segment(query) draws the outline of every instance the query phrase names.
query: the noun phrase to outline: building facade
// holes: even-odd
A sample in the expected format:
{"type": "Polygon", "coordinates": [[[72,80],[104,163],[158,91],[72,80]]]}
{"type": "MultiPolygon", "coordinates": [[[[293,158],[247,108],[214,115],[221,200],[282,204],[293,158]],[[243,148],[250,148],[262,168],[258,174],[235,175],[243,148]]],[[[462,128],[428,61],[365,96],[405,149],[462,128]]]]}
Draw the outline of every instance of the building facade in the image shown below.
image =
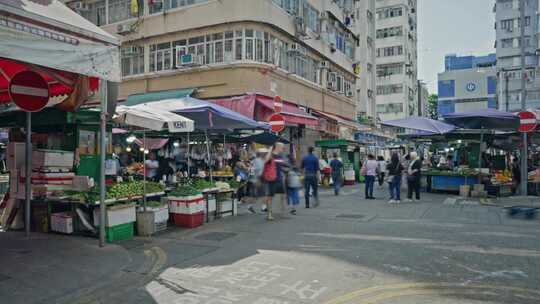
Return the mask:
{"type": "Polygon", "coordinates": [[[417,115],[418,111],[417,74],[417,0],[376,0],[376,7],[376,86],[376,104],[378,118],[383,121],[417,115]]]}
{"type": "MultiPolygon", "coordinates": [[[[496,48],[497,64],[499,88],[498,96],[499,102],[499,109],[507,111],[516,111],[521,109],[521,33],[520,0],[497,0],[494,7],[495,17],[496,40],[495,44],[496,48]]],[[[525,32],[524,39],[525,55],[526,105],[527,108],[536,109],[540,108],[540,78],[536,76],[540,68],[538,57],[539,43],[538,38],[540,33],[539,29],[540,21],[538,13],[539,5],[539,0],[524,0],[525,8],[524,28],[525,32]]]]}
{"type": "Polygon", "coordinates": [[[458,112],[463,112],[491,108],[495,109],[498,108],[497,88],[497,61],[495,53],[490,55],[477,57],[473,56],[465,56],[447,55],[445,58],[445,71],[438,74],[438,114],[441,115],[458,112]]]}
{"type": "Polygon", "coordinates": [[[121,99],[133,94],[179,89],[195,88],[197,98],[211,99],[242,95],[251,91],[268,96],[280,95],[282,99],[298,105],[305,109],[326,112],[356,121],[358,109],[367,114],[371,110],[368,104],[369,77],[358,78],[359,74],[374,66],[369,55],[358,51],[359,39],[367,40],[368,36],[363,28],[369,24],[368,17],[369,5],[363,6],[366,1],[340,0],[335,1],[315,0],[164,0],[141,1],[120,0],[102,0],[98,1],[72,1],[67,3],[82,15],[122,40],[122,65],[123,79],[119,94],[121,99]],[[359,37],[360,30],[365,37],[359,37]]]}
{"type": "Polygon", "coordinates": [[[428,106],[429,92],[427,86],[423,81],[419,80],[418,79],[418,83],[417,87],[419,88],[418,93],[418,108],[417,106],[418,111],[417,115],[423,117],[427,117],[429,116],[428,111],[428,106]]]}

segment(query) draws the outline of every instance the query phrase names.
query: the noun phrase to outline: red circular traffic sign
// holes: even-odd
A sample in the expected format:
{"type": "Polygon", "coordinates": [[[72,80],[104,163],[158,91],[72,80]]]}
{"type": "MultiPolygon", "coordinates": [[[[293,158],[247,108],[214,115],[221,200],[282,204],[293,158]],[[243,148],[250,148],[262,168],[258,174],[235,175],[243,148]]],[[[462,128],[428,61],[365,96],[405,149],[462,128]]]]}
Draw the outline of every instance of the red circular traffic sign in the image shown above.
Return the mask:
{"type": "Polygon", "coordinates": [[[49,88],[47,83],[42,76],[35,72],[31,71],[23,71],[16,74],[11,80],[9,86],[9,94],[12,101],[21,109],[28,112],[35,112],[39,111],[45,107],[49,100],[49,88]]]}
{"type": "Polygon", "coordinates": [[[278,95],[277,94],[274,98],[274,108],[275,112],[281,112],[283,107],[283,103],[281,97],[278,95]]]}
{"type": "Polygon", "coordinates": [[[536,129],[537,125],[538,125],[537,120],[536,114],[532,112],[528,111],[523,111],[518,113],[520,120],[519,132],[524,132],[522,133],[531,132],[536,129]]]}
{"type": "Polygon", "coordinates": [[[268,121],[271,127],[271,130],[276,133],[278,133],[284,130],[285,126],[285,120],[282,114],[273,114],[269,117],[268,121]]]}

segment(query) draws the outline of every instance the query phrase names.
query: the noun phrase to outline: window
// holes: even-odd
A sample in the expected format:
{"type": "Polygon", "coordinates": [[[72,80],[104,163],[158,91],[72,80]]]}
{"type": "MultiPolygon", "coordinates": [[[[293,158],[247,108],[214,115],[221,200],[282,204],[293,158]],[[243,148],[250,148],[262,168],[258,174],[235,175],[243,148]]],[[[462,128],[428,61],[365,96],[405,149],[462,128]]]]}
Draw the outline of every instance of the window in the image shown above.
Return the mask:
{"type": "Polygon", "coordinates": [[[172,58],[171,43],[165,43],[150,45],[150,72],[167,70],[171,68],[172,58]]]}
{"type": "Polygon", "coordinates": [[[507,19],[505,20],[501,20],[501,29],[513,29],[514,27],[514,20],[512,19],[507,19]]]}
{"type": "Polygon", "coordinates": [[[235,60],[242,60],[243,56],[243,32],[242,30],[238,30],[236,31],[235,32],[235,60]]]}
{"type": "Polygon", "coordinates": [[[99,1],[92,3],[88,4],[89,8],[88,10],[80,12],[81,16],[82,16],[94,24],[99,26],[107,24],[106,15],[106,5],[105,0],[101,0],[103,1],[99,1]]]}
{"type": "Polygon", "coordinates": [[[383,8],[376,11],[378,20],[403,16],[403,8],[401,7],[392,7],[388,8],[383,8]]]}
{"type": "Polygon", "coordinates": [[[391,27],[382,29],[378,29],[376,33],[376,38],[380,39],[390,37],[398,36],[402,36],[403,34],[403,27],[401,26],[397,26],[399,27],[391,27]]]}
{"type": "Polygon", "coordinates": [[[403,85],[401,84],[392,84],[390,85],[383,85],[377,86],[377,95],[383,95],[398,94],[403,92],[403,85]]]}
{"type": "Polygon", "coordinates": [[[377,112],[380,113],[399,113],[403,112],[403,104],[401,103],[389,103],[387,104],[381,104],[377,105],[377,112]]]}
{"type": "Polygon", "coordinates": [[[402,55],[403,53],[403,46],[394,46],[390,47],[378,48],[377,51],[376,56],[379,57],[388,57],[402,55]]]}
{"type": "Polygon", "coordinates": [[[318,11],[306,1],[304,1],[303,6],[303,11],[304,21],[306,25],[307,28],[314,32],[319,32],[319,22],[320,24],[319,15],[319,11],[318,11]]]}
{"type": "Polygon", "coordinates": [[[162,1],[157,1],[149,2],[149,6],[150,14],[160,13],[161,12],[172,9],[190,5],[207,2],[211,0],[160,0],[162,1]]]}
{"type": "MultiPolygon", "coordinates": [[[[113,23],[125,20],[137,16],[131,12],[131,0],[108,0],[109,18],[109,23],[113,23]]],[[[142,15],[142,9],[145,5],[139,5],[139,14],[142,15]]]]}
{"type": "Polygon", "coordinates": [[[501,39],[501,48],[509,48],[513,47],[513,43],[514,39],[513,38],[510,38],[506,39],[501,39]]]}
{"type": "Polygon", "coordinates": [[[138,47],[133,46],[129,47],[125,47],[121,49],[121,54],[122,76],[126,76],[140,74],[144,73],[144,47],[138,47]]]}
{"type": "Polygon", "coordinates": [[[380,77],[384,77],[399,74],[403,74],[403,64],[401,63],[392,63],[394,64],[377,65],[377,76],[380,77]]]}

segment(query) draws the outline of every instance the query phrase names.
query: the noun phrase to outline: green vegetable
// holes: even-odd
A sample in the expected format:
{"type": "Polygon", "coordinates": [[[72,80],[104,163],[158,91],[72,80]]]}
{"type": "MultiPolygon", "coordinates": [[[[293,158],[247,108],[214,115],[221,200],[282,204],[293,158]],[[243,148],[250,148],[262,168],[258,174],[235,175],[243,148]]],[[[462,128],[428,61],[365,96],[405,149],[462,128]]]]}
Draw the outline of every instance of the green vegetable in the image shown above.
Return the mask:
{"type": "Polygon", "coordinates": [[[180,186],[178,187],[169,193],[170,196],[181,197],[191,196],[198,195],[202,193],[201,191],[193,187],[189,186],[180,186]]]}

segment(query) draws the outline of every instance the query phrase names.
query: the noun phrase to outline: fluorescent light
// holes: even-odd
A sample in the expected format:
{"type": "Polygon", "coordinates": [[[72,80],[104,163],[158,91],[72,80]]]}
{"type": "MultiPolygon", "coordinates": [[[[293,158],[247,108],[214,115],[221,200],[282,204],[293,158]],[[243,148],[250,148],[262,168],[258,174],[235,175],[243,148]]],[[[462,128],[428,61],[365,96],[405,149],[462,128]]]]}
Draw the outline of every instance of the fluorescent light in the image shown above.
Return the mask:
{"type": "Polygon", "coordinates": [[[177,141],[176,140],[173,144],[174,147],[179,147],[180,145],[181,144],[177,141]]]}
{"type": "Polygon", "coordinates": [[[126,141],[129,143],[133,143],[136,139],[136,137],[132,135],[128,137],[127,136],[126,141]]]}

